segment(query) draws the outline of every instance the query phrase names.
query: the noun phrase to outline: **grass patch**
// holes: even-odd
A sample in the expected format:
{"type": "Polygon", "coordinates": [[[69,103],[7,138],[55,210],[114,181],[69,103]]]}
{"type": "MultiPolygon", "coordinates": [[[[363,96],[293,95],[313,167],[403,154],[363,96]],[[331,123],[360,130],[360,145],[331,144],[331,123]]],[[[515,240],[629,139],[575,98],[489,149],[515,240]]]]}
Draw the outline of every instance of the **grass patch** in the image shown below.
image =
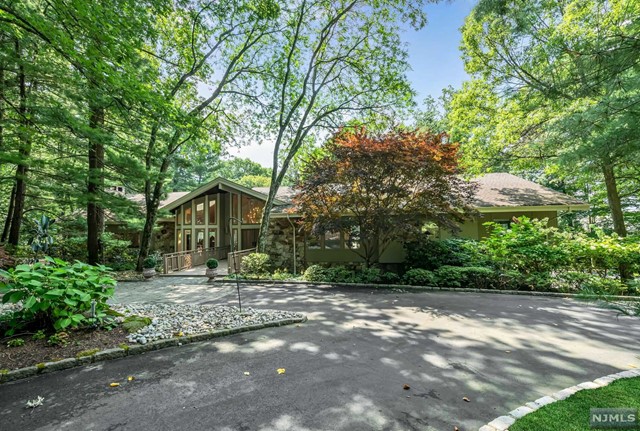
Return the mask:
{"type": "MultiPolygon", "coordinates": [[[[582,390],[564,400],[547,405],[532,413],[516,421],[508,430],[512,431],[529,431],[534,430],[557,431],[581,431],[594,430],[589,424],[590,408],[633,408],[640,409],[640,377],[626,378],[618,380],[605,387],[591,390],[582,390]]],[[[631,429],[640,430],[639,426],[631,429]]]]}

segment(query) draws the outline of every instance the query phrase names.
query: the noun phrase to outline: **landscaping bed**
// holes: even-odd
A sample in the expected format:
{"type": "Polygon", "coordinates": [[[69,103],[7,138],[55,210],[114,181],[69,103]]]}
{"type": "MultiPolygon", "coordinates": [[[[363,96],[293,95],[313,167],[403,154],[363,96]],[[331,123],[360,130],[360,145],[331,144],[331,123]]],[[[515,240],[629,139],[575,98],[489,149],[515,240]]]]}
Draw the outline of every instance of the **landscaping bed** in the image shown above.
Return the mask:
{"type": "MultiPolygon", "coordinates": [[[[509,427],[509,431],[527,431],[531,430],[560,431],[575,431],[592,430],[589,424],[590,408],[629,408],[640,409],[640,377],[617,380],[604,387],[590,390],[582,390],[563,400],[544,406],[532,413],[528,414],[509,427]]],[[[638,431],[640,427],[630,428],[638,431]]]]}
{"type": "Polygon", "coordinates": [[[97,330],[89,330],[83,329],[64,332],[68,335],[65,344],[54,346],[48,344],[47,339],[33,339],[25,334],[21,337],[25,342],[23,346],[9,347],[6,342],[0,345],[0,370],[11,370],[35,365],[41,363],[58,361],[63,359],[92,354],[96,351],[117,347],[128,342],[127,337],[128,333],[123,328],[115,328],[109,331],[101,329],[97,330]]]}

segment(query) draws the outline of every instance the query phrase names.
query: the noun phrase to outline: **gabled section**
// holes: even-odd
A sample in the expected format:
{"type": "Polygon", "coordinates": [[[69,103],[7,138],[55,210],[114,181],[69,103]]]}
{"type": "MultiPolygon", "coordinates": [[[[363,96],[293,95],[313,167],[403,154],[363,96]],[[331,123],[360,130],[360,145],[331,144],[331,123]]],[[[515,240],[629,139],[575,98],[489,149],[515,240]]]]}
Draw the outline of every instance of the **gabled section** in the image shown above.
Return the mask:
{"type": "MultiPolygon", "coordinates": [[[[195,190],[186,194],[175,200],[161,207],[162,210],[172,210],[193,199],[206,194],[213,189],[218,189],[222,191],[229,192],[243,193],[266,202],[268,195],[246,187],[229,180],[219,177],[201,186],[195,190]]],[[[288,204],[277,197],[273,203],[278,206],[288,204]]]]}

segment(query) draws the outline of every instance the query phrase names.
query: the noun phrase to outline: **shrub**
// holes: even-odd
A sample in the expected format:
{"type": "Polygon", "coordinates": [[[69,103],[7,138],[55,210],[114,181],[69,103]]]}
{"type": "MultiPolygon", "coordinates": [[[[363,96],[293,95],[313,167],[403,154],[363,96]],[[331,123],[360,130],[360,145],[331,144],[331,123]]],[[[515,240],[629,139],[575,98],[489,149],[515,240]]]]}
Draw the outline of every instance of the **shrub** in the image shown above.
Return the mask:
{"type": "Polygon", "coordinates": [[[302,278],[306,281],[313,282],[327,282],[327,275],[326,268],[316,264],[317,265],[310,265],[305,271],[302,278]]]}
{"type": "Polygon", "coordinates": [[[272,275],[271,279],[276,280],[289,280],[295,278],[295,276],[287,271],[286,269],[284,270],[280,269],[276,269],[272,275]]]}
{"type": "Polygon", "coordinates": [[[241,265],[241,272],[246,274],[250,274],[264,277],[269,275],[271,271],[271,264],[270,259],[268,254],[262,253],[251,253],[246,256],[242,258],[241,265]]]}
{"type": "Polygon", "coordinates": [[[496,273],[491,268],[483,267],[465,267],[462,271],[463,282],[470,288],[485,289],[496,288],[496,273]]]}
{"type": "Polygon", "coordinates": [[[436,284],[447,287],[463,287],[464,279],[464,273],[462,267],[447,266],[443,266],[438,268],[434,273],[436,280],[436,284]]]}
{"type": "Polygon", "coordinates": [[[143,260],[143,268],[146,269],[155,269],[155,268],[157,264],[157,260],[155,256],[149,256],[143,260]]]}
{"type": "Polygon", "coordinates": [[[433,272],[428,270],[419,268],[415,268],[408,271],[404,274],[403,279],[403,283],[410,285],[432,286],[436,284],[436,278],[433,272]]]}
{"type": "Polygon", "coordinates": [[[397,274],[393,272],[386,272],[381,275],[381,282],[385,284],[399,284],[401,279],[401,277],[397,274]]]}
{"type": "Polygon", "coordinates": [[[326,282],[339,283],[353,283],[357,282],[357,277],[353,271],[343,266],[335,266],[326,269],[326,282]]]}
{"type": "Polygon", "coordinates": [[[438,240],[430,239],[428,235],[424,234],[416,240],[405,243],[406,257],[405,262],[409,268],[418,268],[430,270],[434,270],[442,266],[463,266],[470,265],[476,258],[475,247],[476,249],[476,241],[465,239],[452,238],[445,240],[438,240]]]}
{"type": "Polygon", "coordinates": [[[46,338],[45,332],[42,330],[37,330],[32,336],[32,340],[41,340],[46,338]]]}
{"type": "MultiPolygon", "coordinates": [[[[104,264],[116,271],[135,270],[138,251],[136,248],[131,248],[131,242],[127,240],[117,240],[112,232],[106,232],[101,235],[102,253],[102,257],[104,264]]],[[[82,261],[86,260],[87,253],[86,249],[87,245],[87,240],[86,236],[76,236],[56,240],[56,245],[52,248],[51,255],[70,262],[77,260],[82,261]]]]}
{"type": "Polygon", "coordinates": [[[69,341],[69,337],[67,333],[65,332],[58,332],[56,333],[51,335],[48,339],[47,343],[52,346],[63,346],[67,345],[69,341]]]}
{"type": "Polygon", "coordinates": [[[9,327],[6,335],[12,335],[17,330],[33,322],[45,329],[52,328],[58,330],[70,327],[76,327],[90,323],[93,318],[101,321],[106,315],[107,301],[113,294],[116,282],[108,273],[108,268],[101,266],[93,266],[79,262],[72,264],[48,257],[46,263],[36,263],[32,265],[19,265],[14,269],[7,271],[0,270],[0,292],[3,302],[15,303],[22,302],[22,309],[14,313],[7,323],[9,327]],[[91,317],[92,303],[95,307],[95,315],[91,317]]]}
{"type": "Polygon", "coordinates": [[[219,262],[215,258],[211,258],[207,260],[206,264],[207,268],[211,269],[215,269],[219,266],[219,262]]]}
{"type": "Polygon", "coordinates": [[[369,268],[363,268],[353,273],[353,278],[355,283],[370,284],[378,284],[382,282],[382,271],[378,268],[373,267],[369,268]]]}

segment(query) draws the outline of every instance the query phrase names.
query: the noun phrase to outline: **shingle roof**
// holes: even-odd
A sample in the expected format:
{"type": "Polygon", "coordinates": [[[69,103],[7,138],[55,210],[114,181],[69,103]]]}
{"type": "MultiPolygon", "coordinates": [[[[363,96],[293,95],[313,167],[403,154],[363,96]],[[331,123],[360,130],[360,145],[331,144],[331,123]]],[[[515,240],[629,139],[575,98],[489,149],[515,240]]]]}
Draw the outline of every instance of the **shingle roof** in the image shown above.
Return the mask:
{"type": "Polygon", "coordinates": [[[478,186],[473,204],[479,208],[485,207],[556,206],[563,206],[586,205],[585,203],[573,197],[519,177],[508,173],[490,173],[477,178],[473,180],[478,186]]]}
{"type": "MultiPolygon", "coordinates": [[[[169,192],[166,198],[160,202],[159,209],[175,201],[188,194],[190,192],[169,192]]],[[[136,194],[128,197],[128,199],[141,205],[145,204],[144,194],[136,194]]]]}
{"type": "MultiPolygon", "coordinates": [[[[276,198],[289,203],[291,202],[293,197],[295,194],[293,187],[285,186],[281,186],[276,194],[276,198]]],[[[254,187],[252,190],[263,194],[268,196],[270,188],[268,187],[254,187]]]]}

